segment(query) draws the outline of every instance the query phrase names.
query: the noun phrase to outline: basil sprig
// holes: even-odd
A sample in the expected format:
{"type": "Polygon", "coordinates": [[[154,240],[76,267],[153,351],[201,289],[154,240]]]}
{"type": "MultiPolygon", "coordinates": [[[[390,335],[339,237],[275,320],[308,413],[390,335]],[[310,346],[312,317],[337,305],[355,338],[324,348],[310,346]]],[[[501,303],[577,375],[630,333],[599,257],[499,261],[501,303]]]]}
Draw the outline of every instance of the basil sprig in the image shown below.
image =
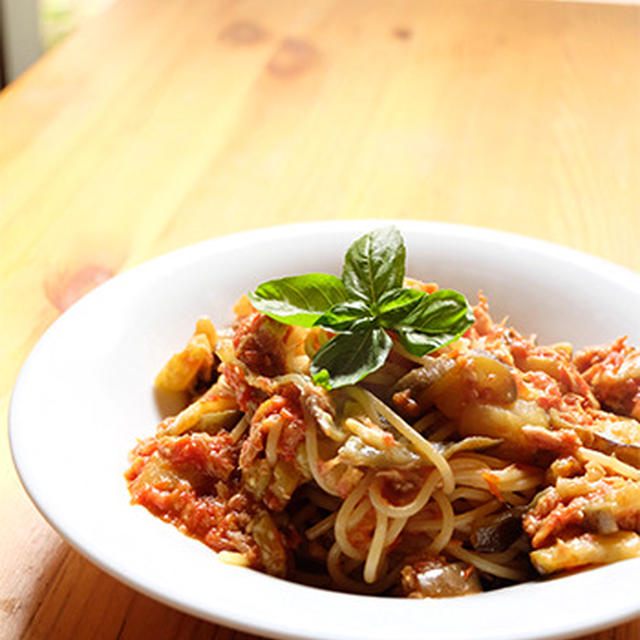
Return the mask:
{"type": "Polygon", "coordinates": [[[410,354],[421,356],[445,345],[461,336],[474,322],[474,316],[466,299],[461,293],[446,289],[430,294],[402,286],[405,273],[406,251],[402,237],[397,229],[392,226],[377,229],[357,239],[349,248],[345,257],[341,279],[332,275],[318,273],[282,278],[262,283],[249,297],[254,307],[279,322],[305,327],[321,327],[337,334],[320,348],[312,360],[311,371],[314,382],[329,389],[354,384],[378,369],[384,364],[393,344],[391,336],[395,337],[410,354]]]}

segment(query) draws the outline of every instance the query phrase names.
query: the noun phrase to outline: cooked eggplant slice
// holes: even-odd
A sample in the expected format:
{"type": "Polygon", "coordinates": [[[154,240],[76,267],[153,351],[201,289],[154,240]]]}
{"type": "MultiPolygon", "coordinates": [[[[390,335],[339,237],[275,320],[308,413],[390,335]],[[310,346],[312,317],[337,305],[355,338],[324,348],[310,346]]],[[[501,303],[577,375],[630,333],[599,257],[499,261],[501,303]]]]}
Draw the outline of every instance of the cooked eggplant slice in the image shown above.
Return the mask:
{"type": "Polygon", "coordinates": [[[476,551],[490,553],[500,552],[504,551],[509,547],[519,538],[523,531],[521,518],[524,511],[522,508],[513,508],[504,512],[484,518],[480,521],[474,523],[471,535],[471,541],[476,551]]]}
{"type": "Polygon", "coordinates": [[[481,396],[488,401],[503,405],[509,404],[517,399],[517,385],[509,367],[492,355],[483,351],[475,350],[473,353],[474,374],[477,387],[481,396]]]}
{"type": "Polygon", "coordinates": [[[416,598],[434,598],[460,596],[482,592],[477,571],[470,565],[460,562],[448,563],[440,557],[431,557],[419,560],[410,565],[405,566],[402,571],[402,587],[406,596],[416,598]]]}
{"type": "Polygon", "coordinates": [[[464,407],[472,399],[503,406],[514,402],[517,397],[517,385],[509,367],[487,352],[476,350],[464,354],[455,359],[448,357],[431,358],[425,366],[411,371],[400,379],[396,385],[393,400],[396,407],[403,413],[411,417],[418,417],[434,405],[450,418],[458,418],[464,407]]]}
{"type": "Polygon", "coordinates": [[[445,357],[438,358],[425,356],[424,361],[424,366],[413,369],[399,379],[393,388],[393,403],[402,414],[409,417],[416,418],[424,414],[433,404],[429,394],[429,389],[449,371],[457,366],[455,361],[451,358],[445,357]]]}
{"type": "Polygon", "coordinates": [[[529,456],[533,456],[540,448],[539,444],[534,442],[523,428],[528,427],[539,427],[546,428],[548,424],[548,414],[534,402],[519,399],[509,406],[499,406],[488,404],[471,404],[463,410],[459,423],[459,431],[462,436],[468,436],[479,435],[502,439],[504,444],[499,445],[499,451],[505,455],[518,454],[518,459],[525,459],[529,456]]]}
{"type": "Polygon", "coordinates": [[[284,577],[287,572],[287,554],[279,532],[269,513],[263,510],[258,513],[252,522],[251,529],[251,533],[259,549],[261,559],[267,573],[280,577],[284,577]]]}
{"type": "Polygon", "coordinates": [[[422,458],[403,446],[396,446],[382,450],[364,443],[360,437],[354,435],[349,437],[338,453],[339,459],[353,465],[374,468],[403,468],[416,467],[422,465],[422,458]]]}
{"type": "Polygon", "coordinates": [[[610,455],[614,455],[623,461],[640,468],[640,423],[632,418],[626,418],[602,411],[593,411],[588,412],[594,417],[593,423],[589,425],[575,425],[574,428],[584,445],[610,455]]]}
{"type": "Polygon", "coordinates": [[[192,427],[192,431],[200,431],[215,434],[221,429],[227,429],[236,424],[242,415],[241,411],[233,410],[225,410],[209,413],[204,413],[200,415],[200,419],[198,423],[192,427]]]}

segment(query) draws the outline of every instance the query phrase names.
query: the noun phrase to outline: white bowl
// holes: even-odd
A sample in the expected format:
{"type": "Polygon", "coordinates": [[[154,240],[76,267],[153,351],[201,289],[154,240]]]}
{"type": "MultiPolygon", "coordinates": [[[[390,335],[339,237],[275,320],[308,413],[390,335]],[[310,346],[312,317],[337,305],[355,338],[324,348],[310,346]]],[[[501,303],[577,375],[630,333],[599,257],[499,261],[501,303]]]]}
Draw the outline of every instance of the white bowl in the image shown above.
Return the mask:
{"type": "MultiPolygon", "coordinates": [[[[392,222],[377,220],[317,223],[271,228],[211,240],[171,253],[118,276],[79,301],[48,329],[25,362],[15,387],[10,410],[10,437],[15,463],[25,487],[41,513],[75,548],[110,574],[154,598],[202,618],[273,637],[354,640],[440,638],[467,640],[549,638],[584,633],[640,614],[640,560],[627,561],[554,580],[526,584],[464,598],[422,601],[348,595],[301,586],[245,569],[224,565],[210,549],[150,515],[142,506],[131,507],[123,473],[127,467],[127,454],[139,437],[153,434],[160,415],[152,388],[153,378],[170,353],[184,344],[198,315],[209,314],[219,327],[231,320],[231,307],[240,294],[273,277],[321,271],[339,273],[346,247],[364,231],[392,222]]],[[[473,302],[479,288],[488,296],[495,319],[509,314],[511,323],[525,333],[537,333],[542,342],[568,340],[579,346],[606,341],[627,333],[632,343],[640,344],[640,277],[626,269],[568,249],[509,234],[460,226],[417,222],[396,222],[407,242],[409,275],[463,291],[473,302]]]]}

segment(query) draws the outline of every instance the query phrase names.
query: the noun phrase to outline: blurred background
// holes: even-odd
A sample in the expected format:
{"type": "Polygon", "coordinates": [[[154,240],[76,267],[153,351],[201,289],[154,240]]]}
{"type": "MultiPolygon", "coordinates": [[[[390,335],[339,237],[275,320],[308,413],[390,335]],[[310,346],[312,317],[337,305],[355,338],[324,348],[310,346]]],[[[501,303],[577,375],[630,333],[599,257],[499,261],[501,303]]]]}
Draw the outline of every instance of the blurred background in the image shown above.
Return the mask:
{"type": "MultiPolygon", "coordinates": [[[[23,72],[46,51],[62,41],[85,21],[99,14],[117,0],[0,0],[0,26],[2,27],[0,35],[0,86],[4,86],[23,72]]],[[[591,2],[617,4],[640,4],[640,0],[625,0],[618,2],[611,0],[576,0],[580,2],[591,2]]]]}
{"type": "Polygon", "coordinates": [[[2,26],[0,59],[2,60],[2,73],[4,84],[8,83],[25,70],[46,51],[63,40],[81,24],[88,19],[99,14],[116,0],[0,0],[0,22],[2,26]]]}

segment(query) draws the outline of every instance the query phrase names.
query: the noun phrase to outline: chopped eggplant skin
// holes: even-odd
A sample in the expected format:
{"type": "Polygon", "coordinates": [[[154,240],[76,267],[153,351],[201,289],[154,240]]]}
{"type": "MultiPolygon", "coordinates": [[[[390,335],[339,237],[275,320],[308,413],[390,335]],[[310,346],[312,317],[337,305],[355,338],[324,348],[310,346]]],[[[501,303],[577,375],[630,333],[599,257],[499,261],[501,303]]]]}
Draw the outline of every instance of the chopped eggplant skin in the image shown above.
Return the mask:
{"type": "Polygon", "coordinates": [[[402,587],[405,595],[414,598],[435,598],[461,596],[482,592],[477,571],[470,565],[460,562],[449,562],[440,557],[429,557],[417,561],[410,565],[405,566],[402,571],[402,587]]]}
{"type": "Polygon", "coordinates": [[[522,516],[524,509],[520,508],[511,508],[505,512],[490,516],[474,523],[471,535],[471,541],[476,551],[488,553],[502,552],[511,546],[523,533],[522,524],[522,516]]]}

